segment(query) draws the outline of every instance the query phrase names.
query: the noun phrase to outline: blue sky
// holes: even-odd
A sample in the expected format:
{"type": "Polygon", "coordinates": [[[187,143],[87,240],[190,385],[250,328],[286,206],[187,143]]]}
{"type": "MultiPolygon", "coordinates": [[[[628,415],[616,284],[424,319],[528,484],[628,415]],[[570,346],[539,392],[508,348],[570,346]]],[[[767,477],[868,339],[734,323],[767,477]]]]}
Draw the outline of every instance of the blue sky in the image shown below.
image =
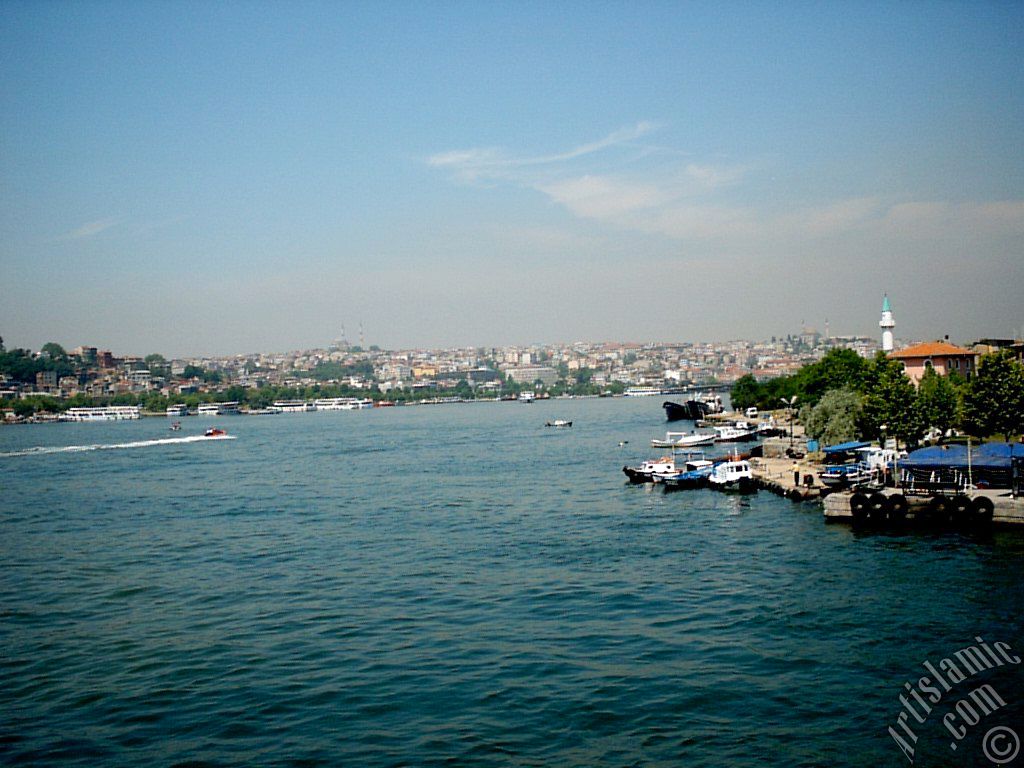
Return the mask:
{"type": "Polygon", "coordinates": [[[832,332],[876,335],[882,293],[890,293],[899,337],[959,340],[1024,333],[1024,6],[1018,3],[225,3],[0,3],[1,333],[9,347],[89,343],[127,353],[213,354],[323,346],[345,329],[383,347],[477,345],[606,339],[667,341],[765,337],[828,323],[832,332]]]}

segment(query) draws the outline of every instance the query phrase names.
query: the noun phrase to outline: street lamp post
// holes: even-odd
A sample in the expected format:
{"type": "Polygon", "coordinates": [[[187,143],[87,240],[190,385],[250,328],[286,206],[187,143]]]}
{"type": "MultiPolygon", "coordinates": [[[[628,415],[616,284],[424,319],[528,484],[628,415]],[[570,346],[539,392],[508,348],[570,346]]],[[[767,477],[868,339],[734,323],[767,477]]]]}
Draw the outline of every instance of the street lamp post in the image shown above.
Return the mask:
{"type": "Polygon", "coordinates": [[[789,398],[780,398],[780,400],[787,408],[789,416],[790,426],[790,447],[792,450],[794,439],[793,428],[794,418],[793,408],[798,396],[794,395],[789,398]]]}

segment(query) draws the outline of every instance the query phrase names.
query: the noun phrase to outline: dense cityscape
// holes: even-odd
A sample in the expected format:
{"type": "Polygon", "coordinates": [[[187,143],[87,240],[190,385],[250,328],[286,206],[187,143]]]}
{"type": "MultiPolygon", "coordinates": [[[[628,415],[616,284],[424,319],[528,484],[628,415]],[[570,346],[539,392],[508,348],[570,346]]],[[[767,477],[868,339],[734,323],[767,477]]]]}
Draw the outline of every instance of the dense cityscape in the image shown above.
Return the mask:
{"type": "Polygon", "coordinates": [[[865,337],[825,335],[811,328],[799,333],[758,342],[738,340],[720,343],[632,343],[614,342],[447,349],[384,350],[372,344],[364,348],[341,339],[322,349],[203,358],[166,358],[161,354],[123,355],[86,345],[67,350],[52,341],[37,352],[23,349],[0,350],[0,390],[8,419],[69,405],[87,405],[95,402],[132,403],[159,412],[167,403],[216,399],[244,400],[251,403],[291,396],[302,397],[326,393],[352,394],[401,402],[427,400],[438,397],[489,398],[514,395],[524,388],[552,395],[622,394],[633,386],[664,389],[726,385],[749,373],[762,380],[792,374],[808,363],[821,359],[830,349],[848,348],[867,358],[878,350],[877,340],[865,337]]]}

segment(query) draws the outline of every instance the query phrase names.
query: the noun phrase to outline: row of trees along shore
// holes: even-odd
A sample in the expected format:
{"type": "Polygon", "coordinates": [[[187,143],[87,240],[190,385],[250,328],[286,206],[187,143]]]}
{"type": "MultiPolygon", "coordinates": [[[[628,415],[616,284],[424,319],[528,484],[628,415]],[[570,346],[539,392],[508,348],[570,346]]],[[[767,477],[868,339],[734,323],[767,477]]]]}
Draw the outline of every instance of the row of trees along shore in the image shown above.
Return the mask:
{"type": "Polygon", "coordinates": [[[974,375],[966,378],[957,374],[940,375],[929,367],[916,388],[905,374],[902,364],[881,352],[868,361],[849,349],[833,349],[819,361],[805,366],[793,375],[760,381],[750,374],[737,380],[731,390],[732,405],[739,410],[753,406],[763,410],[778,409],[793,401],[799,408],[799,418],[809,436],[829,445],[850,440],[896,438],[904,444],[915,447],[932,430],[946,436],[952,429],[975,438],[1016,440],[1024,435],[1024,366],[1007,350],[981,356],[974,375]]]}

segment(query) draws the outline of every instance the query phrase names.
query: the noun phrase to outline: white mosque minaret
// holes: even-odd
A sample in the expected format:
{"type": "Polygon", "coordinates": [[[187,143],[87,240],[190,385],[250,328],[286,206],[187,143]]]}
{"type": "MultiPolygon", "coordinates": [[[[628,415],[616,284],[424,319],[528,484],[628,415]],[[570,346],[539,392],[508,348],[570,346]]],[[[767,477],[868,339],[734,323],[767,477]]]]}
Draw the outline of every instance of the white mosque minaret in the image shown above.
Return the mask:
{"type": "Polygon", "coordinates": [[[882,351],[888,353],[893,351],[894,347],[894,341],[893,330],[895,325],[887,294],[885,294],[883,301],[881,319],[879,324],[882,330],[882,351]]]}

